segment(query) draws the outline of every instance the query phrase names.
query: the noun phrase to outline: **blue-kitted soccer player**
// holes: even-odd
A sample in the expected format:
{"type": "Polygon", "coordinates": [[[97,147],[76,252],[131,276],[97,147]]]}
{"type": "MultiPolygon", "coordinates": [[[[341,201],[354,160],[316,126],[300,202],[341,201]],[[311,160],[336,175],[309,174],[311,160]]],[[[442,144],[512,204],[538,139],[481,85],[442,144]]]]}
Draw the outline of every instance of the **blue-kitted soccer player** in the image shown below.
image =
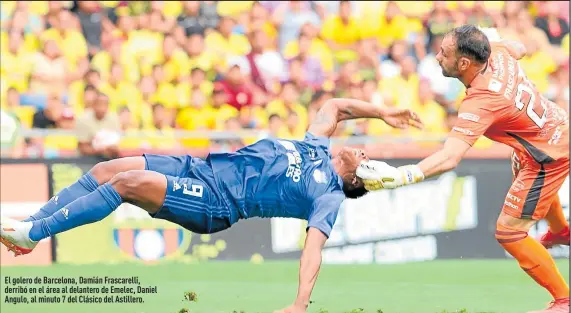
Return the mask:
{"type": "Polygon", "coordinates": [[[422,123],[415,113],[408,110],[384,108],[362,101],[347,99],[333,99],[325,103],[310,126],[303,141],[263,139],[234,153],[212,153],[204,160],[188,156],[145,155],[141,157],[128,157],[99,163],[75,183],[55,196],[35,214],[22,222],[5,218],[0,222],[1,242],[16,255],[29,254],[40,240],[82,225],[100,221],[111,213],[124,202],[132,203],[146,210],[152,217],[168,220],[196,233],[215,233],[226,229],[239,220],[255,217],[288,217],[308,220],[307,236],[301,258],[298,293],[294,304],[280,312],[305,312],[321,265],[321,251],[331,231],[341,204],[347,198],[358,198],[367,192],[361,179],[356,176],[356,170],[362,160],[369,160],[362,150],[343,148],[333,159],[329,149],[329,139],[340,121],[359,118],[379,118],[396,128],[422,127],[422,123]]]}

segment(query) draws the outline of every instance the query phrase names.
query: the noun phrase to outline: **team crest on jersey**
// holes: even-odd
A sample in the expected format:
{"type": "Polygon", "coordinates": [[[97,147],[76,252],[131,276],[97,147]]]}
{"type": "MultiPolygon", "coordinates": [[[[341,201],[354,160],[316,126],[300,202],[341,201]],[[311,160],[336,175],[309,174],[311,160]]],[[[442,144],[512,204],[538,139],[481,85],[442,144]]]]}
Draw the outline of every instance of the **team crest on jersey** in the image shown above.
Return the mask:
{"type": "Polygon", "coordinates": [[[309,152],[310,160],[313,161],[317,158],[317,153],[315,149],[311,148],[309,148],[309,152]]]}
{"type": "Polygon", "coordinates": [[[316,182],[322,184],[326,184],[327,182],[327,175],[322,171],[318,169],[315,169],[313,173],[313,177],[316,182]]]}

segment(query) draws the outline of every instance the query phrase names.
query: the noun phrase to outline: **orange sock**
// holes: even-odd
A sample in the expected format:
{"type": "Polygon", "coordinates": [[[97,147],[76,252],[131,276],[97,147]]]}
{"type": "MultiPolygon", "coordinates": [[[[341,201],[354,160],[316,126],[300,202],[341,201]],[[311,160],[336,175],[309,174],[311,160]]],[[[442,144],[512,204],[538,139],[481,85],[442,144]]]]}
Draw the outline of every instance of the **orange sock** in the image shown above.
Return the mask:
{"type": "Polygon", "coordinates": [[[556,299],[569,297],[569,287],[563,277],[560,273],[553,259],[546,249],[538,242],[534,239],[528,236],[527,232],[519,230],[509,229],[504,226],[498,225],[496,233],[496,237],[498,241],[504,248],[509,253],[517,260],[521,268],[539,284],[543,287],[556,299]]]}
{"type": "Polygon", "coordinates": [[[544,219],[548,222],[550,232],[555,234],[559,233],[566,228],[570,226],[569,225],[564,215],[562,206],[561,206],[559,197],[557,195],[551,205],[549,210],[544,219]]]}

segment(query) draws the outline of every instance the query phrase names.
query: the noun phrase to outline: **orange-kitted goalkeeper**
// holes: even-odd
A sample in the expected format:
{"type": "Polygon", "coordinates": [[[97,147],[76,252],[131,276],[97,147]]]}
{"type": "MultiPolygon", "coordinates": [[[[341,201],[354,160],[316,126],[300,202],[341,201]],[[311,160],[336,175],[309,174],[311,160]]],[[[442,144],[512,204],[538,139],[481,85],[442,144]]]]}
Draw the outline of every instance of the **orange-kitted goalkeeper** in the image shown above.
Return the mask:
{"type": "Polygon", "coordinates": [[[569,126],[567,110],[544,98],[527,78],[517,61],[525,55],[525,48],[517,42],[490,42],[487,34],[474,26],[466,25],[454,29],[443,38],[441,50],[437,57],[445,76],[457,78],[467,87],[466,96],[460,108],[458,119],[442,149],[416,164],[395,168],[383,162],[373,161],[363,162],[356,174],[363,178],[367,189],[372,190],[397,187],[422,181],[426,178],[454,169],[476,140],[483,135],[495,141],[511,146],[514,150],[512,159],[514,176],[512,185],[502,206],[502,211],[497,221],[496,239],[519,263],[520,267],[540,285],[547,289],[554,299],[546,310],[532,313],[569,313],[569,287],[557,268],[553,259],[546,249],[556,245],[569,245],[569,225],[564,216],[557,193],[569,174],[569,126]],[[528,236],[529,229],[539,219],[546,219],[550,230],[538,241],[528,236]]]}

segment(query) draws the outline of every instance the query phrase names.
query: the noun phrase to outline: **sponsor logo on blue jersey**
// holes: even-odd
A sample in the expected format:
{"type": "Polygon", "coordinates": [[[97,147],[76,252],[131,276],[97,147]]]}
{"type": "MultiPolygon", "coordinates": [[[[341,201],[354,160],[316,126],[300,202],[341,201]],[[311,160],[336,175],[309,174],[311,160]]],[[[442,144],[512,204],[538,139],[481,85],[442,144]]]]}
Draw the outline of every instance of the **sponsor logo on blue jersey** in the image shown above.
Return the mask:
{"type": "Polygon", "coordinates": [[[294,182],[299,182],[301,178],[302,159],[300,154],[297,150],[295,146],[292,142],[282,140],[278,140],[279,143],[286,148],[289,165],[286,171],[286,177],[291,177],[294,182]]]}

